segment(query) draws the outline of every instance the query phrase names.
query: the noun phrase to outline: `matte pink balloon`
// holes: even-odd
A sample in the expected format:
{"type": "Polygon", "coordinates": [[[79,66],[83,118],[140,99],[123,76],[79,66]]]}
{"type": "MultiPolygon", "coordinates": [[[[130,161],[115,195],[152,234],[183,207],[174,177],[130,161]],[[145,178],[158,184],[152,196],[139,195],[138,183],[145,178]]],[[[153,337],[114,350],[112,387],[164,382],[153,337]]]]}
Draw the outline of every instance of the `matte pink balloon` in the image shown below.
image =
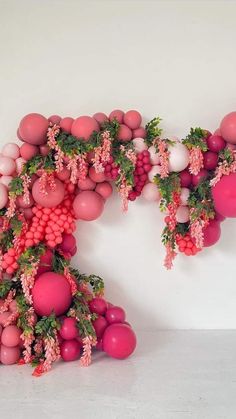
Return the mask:
{"type": "Polygon", "coordinates": [[[52,123],[53,124],[57,124],[57,126],[60,122],[62,118],[58,115],[51,115],[48,119],[48,121],[52,123]]]}
{"type": "Polygon", "coordinates": [[[19,345],[20,343],[20,337],[22,333],[21,329],[14,325],[10,325],[6,327],[5,327],[2,333],[1,339],[1,343],[7,347],[14,347],[19,345]]]}
{"type": "Polygon", "coordinates": [[[54,312],[58,316],[64,314],[68,309],[71,303],[72,296],[70,286],[66,278],[62,275],[57,274],[53,272],[46,272],[39,277],[36,281],[32,291],[33,302],[33,306],[36,313],[41,316],[48,316],[54,312]]]}
{"type": "Polygon", "coordinates": [[[6,176],[4,175],[0,177],[0,183],[4,185],[8,188],[10,183],[11,183],[11,182],[13,178],[12,176],[6,176]]]}
{"type": "Polygon", "coordinates": [[[84,141],[88,141],[93,131],[99,131],[99,125],[97,121],[93,118],[89,116],[81,116],[74,120],[73,125],[72,123],[71,131],[72,135],[80,139],[83,139],[84,141]]]}
{"type": "Polygon", "coordinates": [[[71,317],[65,317],[62,322],[61,325],[61,327],[59,331],[60,336],[65,340],[69,340],[74,339],[79,335],[79,332],[76,319],[71,317]]]}
{"type": "Polygon", "coordinates": [[[112,185],[108,182],[102,182],[97,185],[95,191],[98,193],[105,199],[109,198],[112,194],[113,190],[112,185]]]}
{"type": "Polygon", "coordinates": [[[106,179],[105,173],[103,172],[97,173],[94,167],[90,167],[89,172],[89,176],[92,181],[96,183],[104,182],[106,179]]]}
{"type": "Polygon", "coordinates": [[[25,208],[23,211],[24,216],[26,220],[30,220],[32,219],[34,215],[31,209],[32,208],[25,208]]]}
{"type": "Polygon", "coordinates": [[[203,232],[204,236],[204,247],[209,247],[215,244],[219,239],[221,235],[221,230],[220,223],[214,220],[211,220],[208,225],[204,230],[203,232]]]}
{"type": "Polygon", "coordinates": [[[157,201],[159,201],[161,197],[160,194],[160,193],[157,187],[158,186],[153,183],[147,183],[143,188],[142,193],[143,197],[148,201],[152,202],[157,201]]]}
{"type": "Polygon", "coordinates": [[[99,297],[94,297],[89,303],[89,307],[91,312],[100,315],[105,315],[105,314],[107,310],[107,303],[103,298],[99,297]]]}
{"type": "Polygon", "coordinates": [[[214,152],[210,151],[206,151],[203,156],[204,160],[204,168],[207,170],[213,170],[217,167],[218,161],[218,154],[214,152]]]}
{"type": "Polygon", "coordinates": [[[24,200],[24,196],[22,195],[17,197],[16,201],[16,205],[20,208],[27,209],[27,208],[31,208],[34,204],[34,200],[31,193],[29,193],[29,201],[27,204],[24,200]]]}
{"type": "Polygon", "coordinates": [[[71,133],[71,128],[74,121],[74,119],[70,117],[64,117],[66,118],[62,118],[59,125],[60,125],[61,130],[67,133],[71,133]]]}
{"type": "Polygon", "coordinates": [[[207,140],[207,145],[210,151],[217,153],[222,150],[226,147],[226,143],[222,136],[219,134],[214,133],[214,135],[211,135],[207,140]]]}
{"type": "Polygon", "coordinates": [[[105,331],[103,337],[103,348],[106,353],[110,356],[114,358],[120,359],[124,359],[131,355],[134,351],[136,347],[136,338],[135,334],[132,329],[128,326],[124,324],[111,324],[105,331]]]}
{"type": "Polygon", "coordinates": [[[49,146],[47,145],[42,145],[39,147],[39,151],[42,156],[47,156],[49,154],[50,150],[49,146]]]}
{"type": "Polygon", "coordinates": [[[0,174],[8,176],[10,176],[14,173],[16,169],[16,165],[15,161],[11,158],[9,157],[1,156],[0,159],[0,174]]]}
{"type": "Polygon", "coordinates": [[[181,223],[185,223],[189,221],[189,208],[186,206],[180,206],[177,210],[176,214],[176,218],[177,222],[181,223]]]}
{"type": "Polygon", "coordinates": [[[70,172],[65,166],[61,171],[56,173],[57,178],[62,181],[68,180],[70,177],[70,172]]]}
{"type": "Polygon", "coordinates": [[[17,347],[7,347],[3,345],[1,345],[0,352],[0,361],[5,365],[11,365],[15,364],[19,361],[20,355],[20,349],[17,345],[17,347]]]}
{"type": "Polygon", "coordinates": [[[66,252],[71,252],[76,246],[76,239],[73,234],[68,234],[64,233],[62,236],[62,243],[60,244],[60,248],[63,252],[68,253],[66,252]]]}
{"type": "Polygon", "coordinates": [[[16,171],[18,175],[22,170],[23,166],[26,162],[26,160],[21,157],[19,157],[19,158],[15,160],[16,166],[16,171]]]}
{"type": "Polygon", "coordinates": [[[185,170],[181,171],[179,175],[180,177],[181,188],[182,187],[189,187],[191,185],[192,181],[192,175],[187,171],[189,170],[185,170]]]}
{"type": "Polygon", "coordinates": [[[7,188],[4,184],[0,183],[0,209],[4,208],[5,207],[6,207],[8,200],[8,192],[7,188]]]}
{"type": "Polygon", "coordinates": [[[43,115],[36,113],[32,113],[27,115],[21,120],[19,127],[19,132],[24,141],[31,144],[38,145],[44,144],[47,140],[47,131],[49,124],[48,120],[43,115]]]}
{"type": "Polygon", "coordinates": [[[36,203],[44,207],[50,208],[55,207],[61,203],[63,201],[65,193],[65,189],[64,185],[59,179],[55,179],[55,189],[51,189],[49,185],[46,186],[46,189],[47,195],[43,194],[40,189],[40,179],[37,179],[34,184],[32,190],[32,194],[34,199],[36,203]]]}
{"type": "Polygon", "coordinates": [[[81,191],[88,190],[94,190],[96,186],[96,182],[94,182],[91,178],[87,176],[84,180],[78,180],[78,186],[81,191]]]}
{"type": "Polygon", "coordinates": [[[133,141],[135,152],[138,153],[148,149],[148,147],[143,138],[134,138],[133,141]]]}
{"type": "Polygon", "coordinates": [[[123,123],[124,112],[121,110],[120,110],[116,109],[118,110],[114,110],[110,113],[109,118],[110,122],[111,121],[115,119],[121,124],[123,123]]]}
{"type": "Polygon", "coordinates": [[[137,138],[140,137],[145,139],[147,134],[147,133],[145,129],[146,128],[140,127],[138,128],[134,130],[133,129],[132,136],[133,138],[137,138]]]}
{"type": "Polygon", "coordinates": [[[20,156],[20,150],[18,145],[14,143],[8,143],[3,147],[2,151],[2,155],[14,159],[14,160],[20,156]]]}
{"type": "Polygon", "coordinates": [[[217,212],[225,217],[232,217],[230,218],[236,217],[236,174],[234,173],[227,176],[223,176],[212,189],[212,194],[214,202],[214,206],[217,212]]]}
{"type": "Polygon", "coordinates": [[[11,301],[11,302],[9,306],[9,309],[10,311],[15,313],[16,312],[18,311],[18,307],[17,302],[18,301],[15,300],[11,301]]]}
{"type": "Polygon", "coordinates": [[[4,313],[0,314],[0,325],[4,326],[8,319],[11,314],[11,312],[9,311],[5,311],[7,312],[2,312],[4,313]]]}
{"type": "Polygon", "coordinates": [[[133,130],[139,128],[141,124],[142,120],[141,114],[138,111],[134,110],[130,110],[126,112],[123,119],[125,125],[126,125],[131,129],[133,130]]]}
{"type": "Polygon", "coordinates": [[[96,192],[92,191],[83,191],[77,195],[73,203],[73,207],[75,214],[76,218],[79,219],[87,221],[91,221],[95,220],[102,214],[104,207],[104,201],[102,197],[96,192]]]}
{"type": "Polygon", "coordinates": [[[3,328],[1,324],[0,326],[0,340],[1,338],[3,328]]]}
{"type": "Polygon", "coordinates": [[[228,143],[236,144],[236,113],[235,111],[226,115],[221,122],[220,126],[220,130],[221,134],[225,141],[230,142],[228,143]]]}
{"type": "Polygon", "coordinates": [[[25,143],[20,147],[20,151],[21,157],[27,161],[31,159],[38,154],[39,154],[39,150],[38,146],[26,143],[25,143]]]}
{"type": "Polygon", "coordinates": [[[132,139],[132,130],[131,132],[130,128],[123,124],[121,124],[119,128],[117,138],[122,141],[128,141],[132,139]]]}
{"type": "Polygon", "coordinates": [[[49,249],[47,249],[44,254],[40,257],[40,261],[37,273],[37,275],[40,275],[46,272],[48,272],[52,270],[53,252],[49,249]]]}
{"type": "Polygon", "coordinates": [[[93,117],[100,125],[109,120],[106,114],[101,112],[97,112],[99,113],[95,113],[93,116],[93,117]]]}
{"type": "Polygon", "coordinates": [[[208,171],[204,169],[201,169],[197,175],[192,175],[192,182],[193,186],[196,186],[202,181],[208,177],[208,171]]]}
{"type": "Polygon", "coordinates": [[[75,339],[71,339],[73,340],[67,340],[62,343],[60,347],[61,354],[62,358],[65,362],[69,362],[77,360],[80,357],[81,345],[79,341],[75,339]]]}

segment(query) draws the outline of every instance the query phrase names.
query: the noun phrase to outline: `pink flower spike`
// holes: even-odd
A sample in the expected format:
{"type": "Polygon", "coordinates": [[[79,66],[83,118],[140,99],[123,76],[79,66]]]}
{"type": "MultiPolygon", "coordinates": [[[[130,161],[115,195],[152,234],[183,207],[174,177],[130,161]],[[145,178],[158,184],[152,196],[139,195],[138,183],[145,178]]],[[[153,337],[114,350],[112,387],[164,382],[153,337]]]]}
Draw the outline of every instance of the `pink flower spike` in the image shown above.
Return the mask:
{"type": "Polygon", "coordinates": [[[83,339],[83,352],[82,356],[80,360],[80,364],[84,367],[90,366],[91,362],[92,346],[96,346],[97,342],[96,338],[92,338],[91,336],[88,336],[83,339]]]}
{"type": "Polygon", "coordinates": [[[194,147],[190,149],[189,154],[189,160],[190,164],[189,168],[189,172],[194,175],[197,175],[203,167],[204,165],[203,154],[200,148],[198,147],[194,147]]]}
{"type": "Polygon", "coordinates": [[[171,244],[168,242],[165,247],[166,247],[166,255],[164,261],[164,265],[169,271],[173,266],[173,261],[177,255],[177,254],[172,248],[171,244]]]}

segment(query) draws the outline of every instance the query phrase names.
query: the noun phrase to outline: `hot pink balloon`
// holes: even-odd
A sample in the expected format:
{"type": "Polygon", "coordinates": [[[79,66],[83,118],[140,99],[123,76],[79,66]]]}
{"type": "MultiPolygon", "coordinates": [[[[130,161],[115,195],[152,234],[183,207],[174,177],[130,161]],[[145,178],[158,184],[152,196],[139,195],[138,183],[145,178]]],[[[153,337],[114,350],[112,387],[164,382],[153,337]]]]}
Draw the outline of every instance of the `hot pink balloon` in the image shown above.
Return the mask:
{"type": "Polygon", "coordinates": [[[80,357],[81,345],[79,341],[75,339],[71,339],[73,340],[67,340],[62,343],[60,347],[61,354],[62,358],[65,362],[75,361],[76,360],[80,357]]]}
{"type": "Polygon", "coordinates": [[[221,231],[220,222],[213,220],[211,220],[208,225],[204,230],[203,232],[204,234],[204,247],[209,247],[215,244],[219,239],[221,235],[221,231]]]}
{"type": "Polygon", "coordinates": [[[108,325],[108,321],[102,316],[99,315],[93,322],[93,326],[95,330],[97,338],[102,338],[104,332],[108,325]]]}
{"type": "Polygon", "coordinates": [[[3,147],[2,151],[2,155],[6,157],[9,157],[15,160],[17,158],[20,156],[20,150],[18,145],[14,143],[8,143],[3,147]]]}
{"type": "Polygon", "coordinates": [[[236,174],[234,173],[227,176],[223,176],[212,189],[212,194],[214,202],[214,206],[217,212],[225,217],[236,217],[236,174]]]}
{"type": "Polygon", "coordinates": [[[8,192],[7,188],[4,184],[0,183],[0,209],[4,208],[5,207],[6,207],[8,200],[8,192]]]}
{"type": "Polygon", "coordinates": [[[157,187],[158,186],[153,183],[148,183],[143,187],[142,194],[143,196],[146,200],[152,202],[161,200],[160,199],[160,193],[157,187]]]}
{"type": "Polygon", "coordinates": [[[63,252],[68,253],[66,252],[71,252],[76,246],[76,240],[74,235],[70,234],[68,234],[64,233],[62,236],[62,243],[60,244],[60,248],[63,252]]]}
{"type": "Polygon", "coordinates": [[[0,174],[8,176],[12,176],[16,169],[16,165],[15,161],[11,158],[9,157],[1,156],[0,159],[0,174]]]}
{"type": "Polygon", "coordinates": [[[73,206],[74,211],[77,219],[81,219],[87,221],[92,221],[96,219],[102,214],[104,207],[104,201],[102,197],[96,192],[92,191],[83,191],[77,195],[74,201],[73,206]]]}
{"type": "Polygon", "coordinates": [[[230,142],[228,143],[236,144],[236,113],[235,111],[226,115],[221,122],[220,126],[220,130],[221,134],[225,141],[230,142]]]}
{"type": "Polygon", "coordinates": [[[49,249],[47,249],[44,254],[40,257],[40,261],[37,273],[37,275],[40,275],[46,272],[48,272],[52,270],[53,254],[51,250],[49,249]]]}
{"type": "Polygon", "coordinates": [[[226,143],[222,136],[219,134],[214,133],[214,135],[209,136],[207,139],[207,145],[210,151],[217,153],[222,150],[226,147],[226,143]]]}
{"type": "Polygon", "coordinates": [[[93,118],[89,116],[81,116],[74,120],[74,121],[71,128],[71,134],[76,137],[85,140],[83,141],[88,141],[93,131],[99,131],[99,125],[97,121],[93,118]]]}
{"type": "Polygon", "coordinates": [[[34,199],[36,203],[44,207],[50,208],[55,207],[61,203],[63,201],[65,193],[65,189],[64,185],[59,179],[55,179],[55,189],[51,189],[49,185],[46,186],[46,189],[47,195],[43,194],[41,191],[40,183],[40,179],[37,179],[34,184],[32,190],[32,194],[34,199]]]}
{"type": "Polygon", "coordinates": [[[59,329],[60,336],[65,340],[69,340],[74,339],[79,336],[79,331],[76,319],[71,317],[65,317],[62,321],[60,331],[59,329]]]}
{"type": "Polygon", "coordinates": [[[124,359],[131,355],[134,351],[136,346],[136,338],[135,334],[132,329],[128,326],[123,324],[113,324],[108,326],[105,331],[103,337],[103,348],[106,353],[110,356],[114,358],[120,359],[124,359]]]}
{"type": "Polygon", "coordinates": [[[19,127],[19,131],[20,135],[23,139],[26,142],[35,145],[39,145],[44,144],[47,140],[47,132],[49,124],[49,121],[43,115],[36,113],[32,113],[27,115],[21,120],[19,127]]]}

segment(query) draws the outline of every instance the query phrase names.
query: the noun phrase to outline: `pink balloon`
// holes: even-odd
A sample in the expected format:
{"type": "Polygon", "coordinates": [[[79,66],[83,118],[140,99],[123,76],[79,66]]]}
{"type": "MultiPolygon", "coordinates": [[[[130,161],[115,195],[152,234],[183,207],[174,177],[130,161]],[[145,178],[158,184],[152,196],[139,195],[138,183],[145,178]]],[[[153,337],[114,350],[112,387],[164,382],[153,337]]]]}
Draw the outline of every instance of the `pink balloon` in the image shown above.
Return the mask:
{"type": "Polygon", "coordinates": [[[79,334],[79,332],[76,319],[71,317],[65,317],[62,322],[61,327],[59,331],[60,335],[64,340],[68,340],[75,339],[79,334]]]}
{"type": "Polygon", "coordinates": [[[15,161],[11,158],[9,157],[1,156],[0,159],[0,173],[3,175],[10,176],[14,173],[16,169],[16,165],[15,161]]]}
{"type": "Polygon", "coordinates": [[[17,158],[15,162],[16,164],[16,169],[18,175],[22,170],[23,166],[26,162],[26,160],[21,157],[17,158]]]}
{"type": "Polygon", "coordinates": [[[177,222],[181,223],[185,223],[189,221],[189,208],[186,206],[180,206],[177,210],[176,214],[176,218],[177,222]]]}
{"type": "Polygon", "coordinates": [[[67,133],[71,133],[71,128],[74,121],[74,119],[70,117],[64,117],[66,118],[62,118],[60,122],[60,126],[61,130],[67,133]]]}
{"type": "Polygon", "coordinates": [[[84,141],[88,141],[93,131],[99,131],[99,125],[95,119],[89,116],[81,116],[74,120],[73,125],[72,123],[71,131],[72,135],[80,139],[83,139],[84,141]]]}
{"type": "Polygon", "coordinates": [[[18,346],[16,347],[7,347],[3,345],[1,345],[0,352],[0,361],[5,365],[9,365],[16,364],[18,361],[20,357],[20,350],[18,346]]]}
{"type": "Polygon", "coordinates": [[[2,151],[2,155],[6,157],[9,157],[15,160],[17,158],[20,156],[20,150],[18,145],[14,143],[8,143],[3,147],[2,151]]]}
{"type": "Polygon", "coordinates": [[[187,205],[188,203],[188,199],[190,194],[190,190],[187,188],[181,188],[180,201],[181,199],[181,205],[187,205]]]}
{"type": "Polygon", "coordinates": [[[109,120],[105,113],[99,112],[97,114],[96,112],[93,116],[93,117],[100,125],[109,120]]]}
{"type": "Polygon", "coordinates": [[[148,150],[150,154],[150,160],[152,165],[155,165],[160,163],[160,159],[159,154],[158,154],[155,146],[150,146],[148,150]]]}
{"type": "Polygon", "coordinates": [[[95,330],[97,338],[99,339],[103,337],[104,332],[108,325],[108,321],[102,316],[99,315],[93,322],[93,326],[95,330]]]}
{"type": "Polygon", "coordinates": [[[60,347],[62,359],[66,362],[74,361],[78,359],[80,357],[81,345],[79,341],[75,339],[71,339],[73,340],[67,340],[62,343],[60,347]]]}
{"type": "Polygon", "coordinates": [[[60,122],[62,118],[60,116],[56,115],[51,115],[48,119],[48,121],[52,123],[53,124],[57,124],[57,126],[60,122]]]}
{"type": "Polygon", "coordinates": [[[86,190],[94,190],[96,186],[96,182],[94,182],[91,178],[87,176],[84,180],[80,180],[78,181],[78,185],[79,189],[83,191],[86,190]]]}
{"type": "Polygon", "coordinates": [[[105,315],[105,314],[107,310],[107,303],[103,298],[99,297],[94,297],[89,303],[89,307],[91,312],[100,315],[105,315]]]}
{"type": "Polygon", "coordinates": [[[154,177],[158,174],[160,174],[161,170],[161,167],[158,165],[154,165],[150,171],[149,170],[148,177],[149,181],[152,182],[154,181],[154,177]]]}
{"type": "Polygon", "coordinates": [[[191,185],[192,181],[192,175],[187,171],[189,170],[185,170],[181,171],[179,175],[180,177],[181,188],[182,187],[189,187],[191,185]]]}
{"type": "Polygon", "coordinates": [[[122,124],[124,115],[124,112],[121,110],[114,110],[110,113],[109,117],[110,121],[114,120],[115,119],[121,124],[122,124]]]}
{"type": "Polygon", "coordinates": [[[14,313],[18,311],[18,307],[17,302],[18,301],[15,300],[11,301],[11,302],[9,306],[9,308],[12,313],[14,312],[14,313]]]}
{"type": "Polygon", "coordinates": [[[39,277],[36,281],[32,291],[33,302],[33,306],[36,313],[41,316],[48,316],[54,312],[58,316],[64,314],[68,309],[71,303],[71,289],[69,284],[66,278],[62,275],[57,274],[53,272],[47,272],[39,276],[39,277]]]}
{"type": "Polygon", "coordinates": [[[47,195],[45,195],[41,192],[40,187],[40,179],[37,179],[34,184],[32,190],[32,194],[34,199],[36,203],[44,207],[50,208],[55,207],[61,203],[63,201],[65,193],[65,189],[64,185],[59,179],[55,179],[55,189],[51,189],[49,185],[46,186],[46,189],[47,195]]]}
{"type": "Polygon", "coordinates": [[[214,202],[214,206],[217,212],[225,217],[236,217],[236,174],[234,173],[227,176],[223,176],[212,189],[212,194],[214,202]]]}
{"type": "Polygon", "coordinates": [[[140,127],[138,128],[134,130],[133,130],[132,134],[133,138],[139,138],[137,137],[146,138],[147,133],[145,129],[146,128],[140,127]]]}
{"type": "Polygon", "coordinates": [[[208,171],[204,169],[201,169],[197,175],[192,175],[192,182],[193,186],[197,186],[202,180],[207,178],[208,176],[208,171]]]}
{"type": "Polygon", "coordinates": [[[0,326],[0,340],[1,338],[3,328],[1,324],[0,326]]]}
{"type": "Polygon", "coordinates": [[[221,230],[220,223],[214,220],[211,220],[208,225],[204,230],[203,232],[204,234],[204,247],[209,247],[215,244],[219,239],[221,235],[221,230]]]}
{"type": "Polygon", "coordinates": [[[112,185],[108,182],[102,182],[97,185],[95,191],[98,193],[105,199],[109,198],[112,194],[113,190],[112,185]]]}
{"type": "Polygon", "coordinates": [[[71,234],[66,234],[65,232],[62,236],[62,243],[60,244],[60,248],[63,252],[68,253],[66,252],[71,252],[76,246],[76,241],[75,237],[71,234]]]}
{"type": "Polygon", "coordinates": [[[103,337],[103,348],[106,353],[110,356],[114,358],[120,359],[124,359],[131,355],[134,351],[136,346],[136,338],[135,334],[132,329],[128,326],[123,324],[111,324],[105,331],[103,337]]]}
{"type": "Polygon", "coordinates": [[[169,148],[169,170],[172,172],[179,172],[183,170],[188,166],[189,162],[189,152],[186,146],[177,140],[173,145],[169,145],[168,150],[169,148]]]}
{"type": "Polygon", "coordinates": [[[218,128],[214,131],[213,135],[219,135],[220,136],[221,135],[220,128],[218,128]]]}
{"type": "Polygon", "coordinates": [[[27,161],[31,159],[38,154],[39,154],[39,150],[38,146],[26,143],[24,143],[20,148],[20,153],[22,158],[27,161]]]}
{"type": "Polygon", "coordinates": [[[7,312],[2,312],[4,313],[0,314],[0,325],[4,326],[6,322],[11,314],[11,312],[9,311],[5,311],[7,312]]]}
{"type": "Polygon", "coordinates": [[[49,249],[47,249],[44,254],[40,257],[40,261],[37,273],[37,275],[40,275],[46,272],[48,272],[52,270],[53,252],[49,249]]]}
{"type": "Polygon", "coordinates": [[[157,187],[158,186],[153,183],[147,183],[143,188],[142,193],[143,197],[148,201],[152,202],[157,201],[159,201],[161,196],[160,197],[160,193],[157,187]]]}
{"type": "Polygon", "coordinates": [[[68,180],[70,177],[70,172],[65,166],[61,171],[56,173],[57,178],[62,181],[68,180]]]}
{"type": "Polygon", "coordinates": [[[31,144],[38,145],[44,144],[47,140],[47,132],[49,124],[48,120],[43,116],[39,114],[35,113],[33,113],[26,115],[21,121],[19,127],[19,132],[24,141],[31,144]]]}
{"type": "Polygon", "coordinates": [[[31,193],[29,193],[29,201],[27,204],[24,200],[24,196],[22,195],[17,197],[16,201],[16,205],[20,208],[21,208],[25,209],[30,208],[34,205],[34,201],[31,193]]]}
{"type": "Polygon", "coordinates": [[[23,211],[24,216],[26,220],[30,220],[32,219],[34,215],[31,209],[32,208],[25,208],[23,211]]]}
{"type": "Polygon", "coordinates": [[[5,327],[2,333],[1,339],[1,343],[7,347],[14,347],[19,345],[20,343],[20,337],[22,333],[22,332],[17,326],[13,325],[8,325],[10,326],[5,327]]]}
{"type": "Polygon", "coordinates": [[[126,315],[125,310],[124,312],[123,308],[116,306],[114,306],[106,310],[106,320],[107,320],[109,324],[119,323],[123,323],[125,321],[126,315]]]}
{"type": "Polygon", "coordinates": [[[133,130],[139,128],[141,124],[142,120],[141,114],[138,111],[134,110],[130,110],[125,113],[123,120],[125,125],[126,125],[131,129],[133,130]]]}
{"type": "Polygon", "coordinates": [[[8,193],[7,188],[4,184],[0,183],[0,209],[4,208],[5,207],[6,207],[8,200],[8,193]]]}
{"type": "Polygon", "coordinates": [[[125,141],[123,142],[130,141],[132,138],[132,130],[131,132],[130,128],[123,124],[121,124],[119,129],[117,137],[120,141],[125,141]]]}
{"type": "Polygon", "coordinates": [[[226,147],[226,143],[222,136],[219,133],[217,136],[215,132],[214,135],[209,136],[207,139],[207,145],[210,151],[217,153],[222,150],[226,147]]]}
{"type": "Polygon", "coordinates": [[[220,130],[221,134],[225,141],[230,142],[228,143],[236,144],[236,112],[231,112],[225,116],[221,122],[220,126],[220,130]]]}
{"type": "Polygon", "coordinates": [[[94,167],[92,167],[94,166],[90,167],[89,172],[89,176],[92,181],[96,183],[104,182],[106,179],[105,173],[103,172],[97,173],[94,167]]]}
{"type": "Polygon", "coordinates": [[[143,151],[148,149],[148,147],[143,138],[134,138],[133,140],[134,148],[136,153],[139,153],[143,151]]]}
{"type": "Polygon", "coordinates": [[[77,219],[81,219],[87,221],[91,221],[96,219],[102,214],[104,207],[104,201],[102,197],[96,192],[92,191],[82,191],[82,192],[78,194],[75,198],[73,205],[74,212],[77,219]]]}
{"type": "Polygon", "coordinates": [[[40,154],[43,156],[47,156],[49,154],[50,150],[50,149],[48,145],[41,145],[39,148],[40,154]]]}

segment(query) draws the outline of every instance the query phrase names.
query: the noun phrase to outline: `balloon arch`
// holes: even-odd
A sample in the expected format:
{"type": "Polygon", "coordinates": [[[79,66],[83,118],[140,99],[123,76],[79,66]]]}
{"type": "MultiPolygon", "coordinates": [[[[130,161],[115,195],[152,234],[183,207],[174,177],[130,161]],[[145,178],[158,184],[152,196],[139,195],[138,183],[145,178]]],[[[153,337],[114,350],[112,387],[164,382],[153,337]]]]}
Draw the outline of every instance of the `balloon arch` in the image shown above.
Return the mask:
{"type": "Polygon", "coordinates": [[[206,129],[192,128],[184,140],[173,138],[163,138],[159,117],[153,119],[143,127],[141,114],[133,109],[127,112],[113,110],[108,117],[102,112],[91,116],[81,116],[76,119],[54,115],[48,118],[36,113],[28,114],[21,120],[17,134],[22,144],[8,143],[3,147],[0,157],[0,348],[0,363],[7,365],[17,363],[31,363],[35,368],[33,374],[37,376],[50,370],[53,362],[61,358],[65,361],[80,359],[80,363],[86,366],[90,364],[93,349],[105,351],[109,356],[120,359],[126,358],[135,350],[136,336],[126,319],[124,310],[108,302],[103,298],[104,284],[102,279],[96,275],[83,274],[71,266],[70,260],[76,253],[76,241],[74,235],[76,219],[91,221],[96,219],[102,214],[106,201],[112,194],[114,184],[120,196],[123,210],[127,211],[129,202],[134,201],[141,195],[147,200],[155,202],[165,214],[165,225],[162,236],[162,241],[166,249],[164,264],[167,269],[171,268],[178,251],[192,257],[205,247],[214,245],[219,239],[221,232],[220,224],[227,217],[236,217],[236,111],[226,115],[213,135],[206,129]]]}

